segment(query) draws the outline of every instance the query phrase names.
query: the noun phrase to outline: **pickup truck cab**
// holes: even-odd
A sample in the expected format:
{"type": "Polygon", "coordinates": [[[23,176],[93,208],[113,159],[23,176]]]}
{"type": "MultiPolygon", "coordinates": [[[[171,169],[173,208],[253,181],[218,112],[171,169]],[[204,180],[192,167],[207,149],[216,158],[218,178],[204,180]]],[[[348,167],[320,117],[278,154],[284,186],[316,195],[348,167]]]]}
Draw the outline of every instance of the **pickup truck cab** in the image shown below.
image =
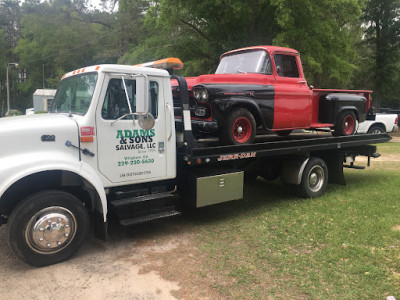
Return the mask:
{"type": "Polygon", "coordinates": [[[253,142],[257,129],[262,128],[280,135],[286,135],[295,129],[307,129],[322,130],[329,128],[333,130],[333,134],[337,136],[354,134],[356,129],[356,123],[364,121],[370,105],[370,97],[371,91],[359,90],[315,89],[308,86],[303,71],[299,52],[289,48],[270,46],[256,46],[229,51],[221,56],[219,65],[215,73],[191,78],[187,78],[190,94],[190,107],[194,132],[199,136],[213,134],[219,136],[223,144],[245,144],[253,142]]]}

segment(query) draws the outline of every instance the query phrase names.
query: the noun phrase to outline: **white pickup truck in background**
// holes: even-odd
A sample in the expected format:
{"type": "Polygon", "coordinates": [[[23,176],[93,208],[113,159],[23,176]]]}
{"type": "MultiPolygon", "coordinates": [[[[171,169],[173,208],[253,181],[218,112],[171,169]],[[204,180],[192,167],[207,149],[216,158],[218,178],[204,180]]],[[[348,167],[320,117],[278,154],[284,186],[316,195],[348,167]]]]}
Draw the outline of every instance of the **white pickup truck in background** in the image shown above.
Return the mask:
{"type": "Polygon", "coordinates": [[[363,122],[358,124],[357,132],[358,134],[362,134],[369,133],[369,134],[388,133],[399,130],[398,129],[398,116],[397,114],[393,114],[377,113],[375,116],[375,120],[367,120],[363,122]]]}

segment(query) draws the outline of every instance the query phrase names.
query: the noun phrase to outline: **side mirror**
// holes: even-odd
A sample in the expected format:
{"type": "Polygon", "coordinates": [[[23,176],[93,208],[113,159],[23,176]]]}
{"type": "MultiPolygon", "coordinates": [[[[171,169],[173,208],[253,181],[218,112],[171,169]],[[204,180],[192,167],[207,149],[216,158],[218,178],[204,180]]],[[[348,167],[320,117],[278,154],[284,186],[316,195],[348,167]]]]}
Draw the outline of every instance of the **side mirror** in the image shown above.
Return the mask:
{"type": "Polygon", "coordinates": [[[140,114],[142,113],[147,115],[148,111],[149,104],[148,91],[149,87],[148,86],[148,79],[146,75],[137,75],[139,76],[135,76],[136,84],[136,112],[140,114]]]}
{"type": "Polygon", "coordinates": [[[139,126],[145,130],[149,130],[154,127],[155,123],[155,121],[154,116],[150,113],[146,113],[148,114],[141,115],[139,116],[138,121],[139,126]]]}

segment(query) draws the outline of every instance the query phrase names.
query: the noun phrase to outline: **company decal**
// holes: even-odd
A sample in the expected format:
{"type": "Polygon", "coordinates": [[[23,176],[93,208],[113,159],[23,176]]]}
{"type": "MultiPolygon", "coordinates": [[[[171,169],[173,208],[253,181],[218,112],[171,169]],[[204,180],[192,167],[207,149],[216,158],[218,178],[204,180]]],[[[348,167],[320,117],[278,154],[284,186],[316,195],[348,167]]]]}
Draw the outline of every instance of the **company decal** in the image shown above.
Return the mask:
{"type": "Polygon", "coordinates": [[[247,153],[241,153],[225,155],[222,155],[216,160],[220,161],[237,160],[241,159],[254,158],[256,157],[256,152],[249,152],[247,153]]]}
{"type": "Polygon", "coordinates": [[[116,138],[118,142],[118,144],[114,146],[117,151],[126,150],[132,150],[137,149],[141,150],[152,149],[156,150],[156,144],[154,141],[155,129],[145,130],[139,129],[141,130],[117,130],[116,138]]]}
{"type": "MultiPolygon", "coordinates": [[[[156,152],[155,129],[146,130],[140,129],[138,130],[117,130],[115,136],[117,143],[115,146],[115,151],[121,151],[121,157],[116,162],[116,167],[134,167],[143,166],[144,168],[155,163],[155,157],[150,154],[156,152]],[[123,153],[127,150],[131,150],[128,155],[123,153]]],[[[120,178],[136,176],[151,175],[151,170],[144,170],[142,171],[132,171],[120,174],[120,178]]]]}

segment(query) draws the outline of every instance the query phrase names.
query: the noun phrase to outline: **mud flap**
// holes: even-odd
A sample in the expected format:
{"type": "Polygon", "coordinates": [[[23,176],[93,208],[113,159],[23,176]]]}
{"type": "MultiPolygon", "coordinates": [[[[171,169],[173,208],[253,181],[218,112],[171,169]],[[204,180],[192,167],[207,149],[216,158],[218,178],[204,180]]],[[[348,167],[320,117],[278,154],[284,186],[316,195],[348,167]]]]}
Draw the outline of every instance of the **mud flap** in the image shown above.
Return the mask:
{"type": "Polygon", "coordinates": [[[343,171],[343,163],[345,160],[345,154],[340,152],[334,151],[329,151],[324,155],[320,158],[323,159],[326,164],[328,168],[329,179],[329,183],[339,184],[342,185],[346,185],[346,184],[343,171]]]}
{"type": "Polygon", "coordinates": [[[107,230],[108,228],[108,224],[107,220],[105,223],[103,216],[103,214],[96,210],[94,210],[94,221],[95,237],[104,241],[107,242],[108,238],[107,230]]]}

